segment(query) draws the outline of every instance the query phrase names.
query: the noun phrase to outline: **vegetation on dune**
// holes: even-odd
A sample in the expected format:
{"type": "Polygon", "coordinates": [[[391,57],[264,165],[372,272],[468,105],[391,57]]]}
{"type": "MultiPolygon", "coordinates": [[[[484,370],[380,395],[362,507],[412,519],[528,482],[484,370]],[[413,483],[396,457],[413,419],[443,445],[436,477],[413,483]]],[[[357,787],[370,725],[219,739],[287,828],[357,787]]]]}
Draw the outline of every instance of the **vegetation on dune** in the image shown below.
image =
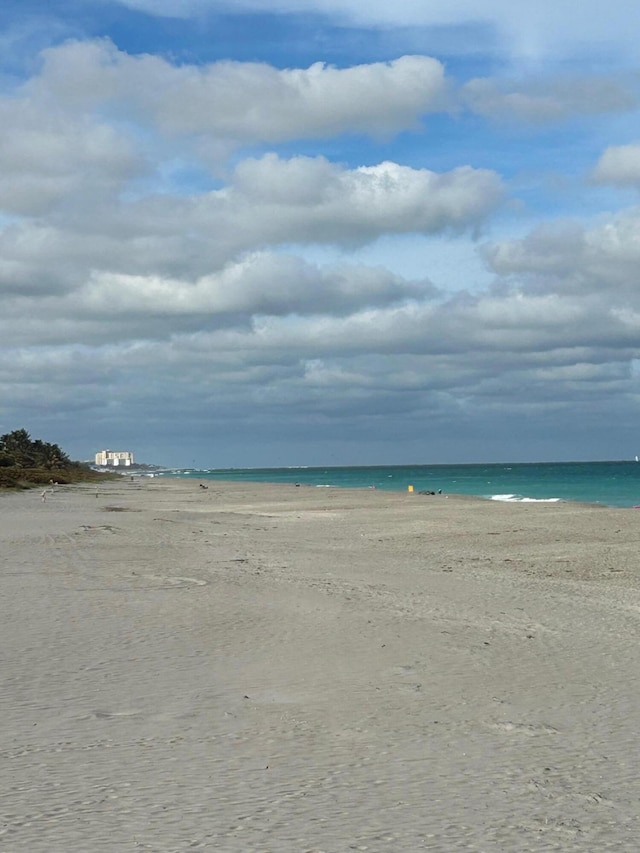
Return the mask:
{"type": "Polygon", "coordinates": [[[57,445],[37,440],[32,440],[28,432],[24,429],[19,429],[10,433],[0,436],[0,467],[35,468],[44,468],[48,470],[58,470],[67,467],[71,464],[71,460],[57,445]]]}
{"type": "Polygon", "coordinates": [[[0,437],[0,488],[25,488],[48,483],[52,480],[60,484],[66,484],[74,482],[92,481],[117,475],[105,475],[94,471],[85,464],[71,460],[58,445],[38,440],[33,440],[25,429],[17,429],[0,437]]]}

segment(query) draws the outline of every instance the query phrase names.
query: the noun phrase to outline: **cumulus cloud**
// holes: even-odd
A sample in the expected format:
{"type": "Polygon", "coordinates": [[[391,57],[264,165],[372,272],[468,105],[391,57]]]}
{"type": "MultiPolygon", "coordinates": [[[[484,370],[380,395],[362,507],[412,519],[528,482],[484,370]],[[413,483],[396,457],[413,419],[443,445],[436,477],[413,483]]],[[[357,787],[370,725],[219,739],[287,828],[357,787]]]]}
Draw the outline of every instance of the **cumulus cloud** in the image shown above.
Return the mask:
{"type": "Polygon", "coordinates": [[[318,62],[306,69],[278,69],[265,63],[221,61],[203,65],[173,65],[160,57],[149,55],[133,56],[121,51],[108,41],[70,42],[43,52],[42,75],[31,83],[29,90],[75,109],[92,109],[102,105],[128,118],[133,113],[169,134],[206,134],[240,144],[323,137],[344,133],[392,134],[415,125],[423,115],[442,107],[445,90],[444,68],[438,60],[423,56],[404,56],[397,59],[340,69],[318,62]]]}
{"type": "Polygon", "coordinates": [[[503,184],[493,171],[462,166],[442,175],[426,169],[415,169],[390,162],[354,169],[345,169],[322,158],[296,157],[286,161],[270,153],[263,158],[245,160],[237,168],[232,184],[237,195],[223,194],[222,203],[226,216],[231,216],[238,199],[243,204],[242,221],[251,220],[250,209],[259,212],[262,227],[267,227],[271,240],[280,241],[285,232],[291,241],[358,243],[373,239],[383,233],[433,233],[479,225],[504,199],[503,184]]]}
{"type": "Polygon", "coordinates": [[[0,99],[0,125],[3,129],[0,139],[0,209],[12,214],[25,215],[41,215],[51,210],[58,204],[74,195],[111,195],[118,192],[136,175],[144,171],[144,162],[125,135],[109,124],[95,120],[88,116],[71,117],[60,112],[54,105],[33,103],[29,98],[6,97],[0,99]]]}
{"type": "Polygon", "coordinates": [[[65,342],[68,338],[70,325],[75,324],[74,341],[86,343],[162,337],[166,338],[179,332],[230,326],[251,327],[258,316],[285,317],[313,314],[339,316],[361,309],[363,305],[380,306],[416,299],[434,299],[438,292],[428,281],[418,282],[404,280],[384,269],[355,266],[320,268],[295,257],[265,253],[254,253],[194,282],[156,277],[94,272],[83,285],[73,291],[57,295],[30,297],[23,292],[4,300],[3,338],[6,343],[65,342]],[[14,320],[31,315],[31,322],[12,328],[14,320]]]}
{"type": "MultiPolygon", "coordinates": [[[[300,429],[377,424],[391,435],[399,422],[388,414],[405,412],[448,433],[464,418],[499,416],[501,406],[519,412],[562,410],[567,393],[586,407],[610,395],[630,399],[638,390],[640,303],[636,281],[640,241],[640,211],[631,209],[591,223],[550,221],[517,239],[495,238],[481,250],[494,284],[480,291],[453,256],[450,291],[432,284],[433,240],[446,252],[446,237],[476,239],[504,208],[509,189],[495,169],[473,167],[463,155],[476,138],[445,147],[457,117],[440,120],[438,137],[425,136],[404,161],[406,138],[386,155],[338,162],[339,141],[328,156],[297,156],[292,141],[356,133],[388,139],[451,102],[451,90],[439,61],[413,56],[345,68],[316,64],[304,69],[279,69],[265,63],[219,62],[179,66],[157,56],[129,56],[106,41],[71,42],[46,52],[39,74],[0,99],[0,192],[1,396],[9,412],[75,412],[81,397],[84,415],[111,424],[140,422],[168,399],[180,415],[207,425],[215,402],[216,424],[258,423],[280,435],[283,415],[300,429]],[[392,265],[399,235],[420,235],[415,277],[403,277],[386,267],[347,262],[352,249],[375,245],[392,265]],[[213,181],[206,171],[207,151],[219,144],[230,156],[213,181]],[[199,177],[178,187],[164,179],[175,160],[199,177]],[[324,254],[340,261],[310,262],[324,254]],[[444,167],[426,168],[432,156],[444,167]]],[[[542,121],[630,108],[634,96],[614,79],[554,81],[543,84],[475,79],[460,96],[474,116],[542,121]]],[[[640,171],[637,145],[607,148],[593,172],[598,182],[636,187],[640,171]]]]}
{"type": "Polygon", "coordinates": [[[571,294],[583,297],[596,296],[609,306],[628,304],[640,307],[640,298],[635,271],[640,263],[640,208],[624,211],[594,227],[588,228],[578,222],[539,226],[523,239],[493,242],[484,248],[485,256],[492,269],[500,276],[515,278],[533,292],[571,294]]]}
{"type": "Polygon", "coordinates": [[[95,270],[117,275],[196,281],[233,260],[238,254],[273,245],[297,243],[321,243],[351,246],[363,244],[387,233],[437,233],[479,227],[503,200],[503,187],[496,173],[464,167],[443,174],[386,163],[350,170],[320,158],[282,158],[268,154],[263,158],[241,161],[226,188],[188,198],[158,195],[127,202],[108,204],[101,198],[88,216],[72,216],[49,222],[34,219],[14,224],[0,233],[0,292],[65,292],[84,284],[95,270]]]}

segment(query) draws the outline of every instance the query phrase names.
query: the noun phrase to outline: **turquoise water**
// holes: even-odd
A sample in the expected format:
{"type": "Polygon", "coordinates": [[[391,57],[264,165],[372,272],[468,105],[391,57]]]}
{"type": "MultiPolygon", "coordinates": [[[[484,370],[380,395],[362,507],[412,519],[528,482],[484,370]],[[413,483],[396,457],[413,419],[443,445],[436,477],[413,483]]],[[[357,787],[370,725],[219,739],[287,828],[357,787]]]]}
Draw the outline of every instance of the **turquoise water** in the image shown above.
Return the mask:
{"type": "Polygon", "coordinates": [[[219,480],[249,482],[288,483],[323,487],[368,488],[402,491],[413,485],[415,491],[429,491],[472,495],[495,500],[520,501],[581,501],[617,507],[628,507],[640,504],[640,463],[631,461],[605,462],[533,463],[454,465],[422,465],[355,467],[328,467],[249,469],[185,469],[162,472],[161,476],[193,477],[202,480],[219,480]]]}

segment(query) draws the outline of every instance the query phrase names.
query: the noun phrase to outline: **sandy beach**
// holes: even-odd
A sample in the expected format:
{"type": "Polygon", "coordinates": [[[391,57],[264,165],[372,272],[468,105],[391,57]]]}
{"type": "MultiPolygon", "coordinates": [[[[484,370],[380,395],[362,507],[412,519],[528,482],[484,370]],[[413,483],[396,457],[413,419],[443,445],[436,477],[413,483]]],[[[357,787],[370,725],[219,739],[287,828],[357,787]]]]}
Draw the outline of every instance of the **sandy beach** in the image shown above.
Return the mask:
{"type": "Polygon", "coordinates": [[[209,483],[205,491],[195,480],[125,479],[104,485],[59,487],[43,501],[39,492],[0,495],[1,790],[0,853],[93,853],[205,851],[279,853],[482,851],[488,853],[636,851],[640,832],[640,672],[638,646],[640,623],[640,512],[569,504],[503,504],[475,499],[258,484],[209,483]]]}

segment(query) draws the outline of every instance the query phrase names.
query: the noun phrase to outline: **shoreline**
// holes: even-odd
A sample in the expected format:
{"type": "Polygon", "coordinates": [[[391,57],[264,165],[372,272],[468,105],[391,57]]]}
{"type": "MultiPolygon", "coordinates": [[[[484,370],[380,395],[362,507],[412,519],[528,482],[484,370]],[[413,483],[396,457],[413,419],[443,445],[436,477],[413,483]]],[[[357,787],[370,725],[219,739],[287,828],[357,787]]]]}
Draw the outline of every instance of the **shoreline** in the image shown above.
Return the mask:
{"type": "Polygon", "coordinates": [[[503,500],[496,497],[455,492],[429,493],[423,490],[410,493],[404,489],[373,488],[369,486],[345,486],[334,484],[319,485],[311,483],[290,483],[271,481],[247,481],[229,480],[173,475],[167,477],[155,475],[154,478],[142,475],[143,479],[152,479],[158,482],[182,481],[189,483],[204,481],[205,485],[211,483],[223,486],[245,485],[249,487],[290,488],[350,491],[358,494],[372,492],[382,495],[402,495],[411,498],[434,498],[434,500],[451,499],[458,501],[478,501],[490,504],[531,505],[551,506],[574,505],[611,510],[636,510],[640,507],[635,505],[618,506],[595,501],[560,498],[529,498],[525,497],[513,500],[503,500]]]}
{"type": "Polygon", "coordinates": [[[202,479],[206,482],[269,482],[274,485],[294,484],[327,488],[355,488],[405,492],[411,484],[415,493],[467,494],[487,500],[499,500],[507,502],[552,503],[567,502],[590,503],[619,508],[636,508],[640,500],[640,483],[636,480],[640,468],[627,461],[591,463],[552,463],[449,465],[330,467],[214,470],[170,469],[159,475],[163,478],[202,479]]]}
{"type": "Polygon", "coordinates": [[[62,486],[43,502],[35,491],[0,499],[0,639],[4,657],[0,780],[6,793],[0,825],[0,850],[12,853],[85,851],[117,853],[124,850],[313,853],[363,849],[379,853],[466,849],[501,851],[635,849],[640,785],[635,768],[640,692],[636,653],[640,621],[639,516],[599,505],[506,503],[468,496],[424,496],[392,491],[210,481],[200,490],[197,478],[125,478],[105,484],[62,486]]]}
{"type": "MultiPolygon", "coordinates": [[[[167,477],[142,475],[134,476],[136,480],[169,483],[176,481],[190,483],[204,481],[208,488],[210,483],[223,487],[245,486],[289,489],[291,488],[345,491],[357,494],[372,493],[383,496],[390,495],[402,495],[410,499],[429,498],[436,500],[444,499],[465,502],[479,502],[491,505],[517,505],[558,507],[566,505],[582,506],[597,509],[621,511],[640,509],[640,505],[612,505],[596,501],[559,498],[520,498],[513,500],[505,500],[495,497],[472,494],[451,492],[436,494],[419,491],[410,492],[400,489],[386,489],[363,486],[319,485],[308,483],[288,483],[265,481],[241,481],[173,476],[167,477]]],[[[84,489],[95,492],[108,482],[117,484],[117,480],[110,480],[103,484],[90,481],[86,482],[56,483],[56,490],[84,489]]],[[[50,491],[50,484],[41,483],[29,488],[0,488],[0,498],[5,495],[31,494],[35,492],[50,491]]],[[[122,479],[131,482],[129,475],[121,475],[122,479]]]]}

